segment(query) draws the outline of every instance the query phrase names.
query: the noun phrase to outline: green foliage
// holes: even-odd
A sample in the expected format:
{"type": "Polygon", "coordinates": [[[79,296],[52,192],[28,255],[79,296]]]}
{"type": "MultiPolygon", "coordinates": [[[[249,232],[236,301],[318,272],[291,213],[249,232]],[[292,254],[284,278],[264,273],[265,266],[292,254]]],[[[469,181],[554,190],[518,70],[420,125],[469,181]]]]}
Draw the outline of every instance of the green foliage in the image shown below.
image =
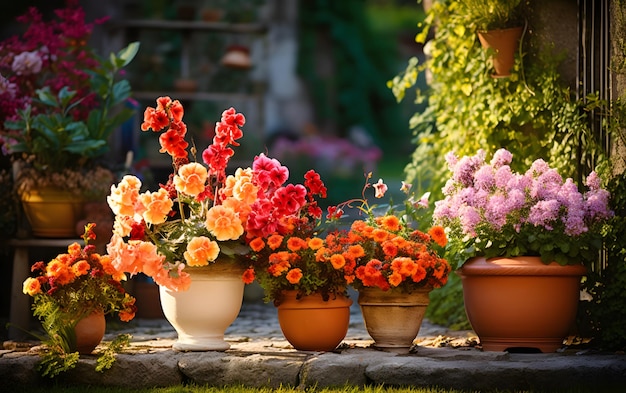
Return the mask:
{"type": "Polygon", "coordinates": [[[31,105],[19,111],[20,120],[5,121],[5,128],[16,131],[12,136],[18,142],[10,147],[11,152],[34,155],[33,167],[45,173],[58,173],[67,168],[82,168],[88,160],[103,155],[108,150],[108,139],[112,131],[132,116],[133,111],[122,105],[130,97],[131,89],[127,80],[115,81],[117,73],[133,59],[139,48],[139,43],[133,43],[116,54],[111,54],[108,60],[102,60],[99,68],[90,72],[90,89],[98,101],[98,105],[91,110],[86,120],[76,120],[75,112],[87,97],[78,97],[76,92],[66,86],[59,91],[58,95],[53,95],[49,87],[37,90],[34,100],[46,109],[35,114],[31,105]]]}
{"type": "Polygon", "coordinates": [[[95,370],[99,372],[103,372],[106,370],[111,368],[114,363],[116,359],[116,354],[122,351],[122,350],[130,345],[130,340],[132,336],[128,334],[120,334],[107,346],[100,352],[98,358],[96,362],[96,366],[95,370]]]}
{"type": "Polygon", "coordinates": [[[459,0],[461,13],[466,15],[469,23],[468,24],[474,26],[479,30],[484,31],[495,29],[502,29],[519,26],[523,24],[522,11],[520,5],[521,0],[459,0]]]}
{"type": "MultiPolygon", "coordinates": [[[[605,154],[590,131],[584,106],[563,82],[557,68],[564,57],[548,44],[539,44],[532,33],[526,30],[510,78],[492,78],[490,54],[481,48],[476,36],[478,24],[468,22],[468,15],[461,2],[433,1],[415,41],[425,43],[426,62],[419,62],[417,58],[410,59],[404,72],[389,81],[388,85],[398,101],[404,100],[412,89],[415,94],[414,99],[415,104],[426,103],[426,109],[414,114],[410,121],[415,146],[410,163],[405,167],[406,180],[417,189],[429,189],[432,193],[431,199],[438,200],[442,198],[441,190],[447,177],[445,155],[454,151],[457,156],[474,155],[480,148],[491,154],[503,146],[518,159],[510,165],[515,172],[529,166],[536,158],[542,158],[565,177],[571,177],[581,185],[581,173],[588,173],[605,154]],[[421,74],[427,74],[429,81],[428,89],[415,88],[421,74]]],[[[462,309],[462,296],[459,287],[441,290],[448,299],[429,309],[430,319],[449,320],[456,310],[462,309]]]]}

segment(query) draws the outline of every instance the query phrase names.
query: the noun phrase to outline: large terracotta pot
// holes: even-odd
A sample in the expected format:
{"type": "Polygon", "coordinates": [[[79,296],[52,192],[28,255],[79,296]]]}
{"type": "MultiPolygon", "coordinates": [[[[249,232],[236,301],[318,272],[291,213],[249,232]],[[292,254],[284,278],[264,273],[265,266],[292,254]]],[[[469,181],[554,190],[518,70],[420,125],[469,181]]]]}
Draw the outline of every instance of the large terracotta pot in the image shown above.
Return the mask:
{"type": "Polygon", "coordinates": [[[296,299],[297,291],[285,291],[280,303],[277,307],[278,320],[284,336],[295,349],[307,351],[333,351],[346,336],[349,324],[351,300],[344,296],[331,297],[328,301],[324,301],[321,295],[315,294],[296,299]]]}
{"type": "Polygon", "coordinates": [[[429,294],[432,288],[428,287],[418,289],[409,294],[391,291],[383,291],[378,288],[364,288],[360,290],[358,300],[362,313],[366,329],[375,342],[375,347],[392,352],[408,352],[413,344],[421,326],[429,301],[429,294]]]}
{"type": "Polygon", "coordinates": [[[486,260],[482,257],[469,259],[457,272],[462,280],[465,307],[468,318],[485,351],[502,351],[514,349],[537,349],[543,352],[554,352],[562,346],[563,340],[569,334],[576,317],[580,293],[581,277],[587,272],[583,265],[570,265],[562,266],[554,262],[546,265],[542,263],[539,257],[494,258],[486,260]]]}
{"type": "Polygon", "coordinates": [[[72,238],[76,237],[76,223],[82,216],[84,203],[83,199],[69,192],[52,188],[42,188],[44,189],[34,190],[22,194],[21,199],[23,208],[32,230],[33,235],[41,237],[57,238],[61,238],[65,237],[72,238]]]}
{"type": "Polygon", "coordinates": [[[187,291],[174,291],[161,286],[159,290],[162,310],[166,318],[178,333],[178,339],[173,345],[173,349],[183,351],[223,351],[229,349],[230,345],[224,339],[224,334],[226,330],[236,319],[241,309],[245,284],[241,277],[243,270],[235,266],[231,261],[218,258],[216,262],[206,267],[194,267],[187,270],[191,275],[192,281],[190,287],[187,291]]]}
{"type": "Polygon", "coordinates": [[[492,60],[495,72],[494,77],[506,77],[510,75],[510,71],[514,64],[515,56],[515,52],[518,48],[519,41],[523,31],[523,27],[516,27],[512,28],[492,30],[488,31],[479,31],[477,34],[482,46],[486,49],[492,48],[494,52],[492,60]]]}
{"type": "Polygon", "coordinates": [[[81,354],[91,354],[93,351],[102,340],[104,336],[106,327],[106,322],[104,314],[101,310],[97,310],[92,313],[78,322],[74,329],[76,338],[75,349],[77,351],[81,354]]]}

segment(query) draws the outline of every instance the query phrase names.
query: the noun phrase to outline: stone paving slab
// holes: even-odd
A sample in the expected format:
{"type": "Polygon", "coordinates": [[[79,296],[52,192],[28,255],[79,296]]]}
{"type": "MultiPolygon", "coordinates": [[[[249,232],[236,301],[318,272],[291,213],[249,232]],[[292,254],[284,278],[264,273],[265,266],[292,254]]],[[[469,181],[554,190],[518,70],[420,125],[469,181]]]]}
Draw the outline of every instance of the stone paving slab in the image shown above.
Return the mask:
{"type": "MultiPolygon", "coordinates": [[[[496,352],[483,352],[477,345],[472,332],[450,332],[425,320],[415,345],[409,353],[401,354],[381,351],[372,347],[373,342],[366,333],[357,308],[352,317],[347,337],[339,348],[332,352],[295,351],[282,335],[272,305],[244,305],[240,318],[228,329],[226,337],[232,347],[224,352],[180,352],[170,349],[177,335],[165,320],[137,320],[125,330],[108,331],[105,341],[120,333],[131,333],[133,337],[131,348],[119,355],[113,367],[103,373],[94,371],[95,356],[82,356],[77,368],[58,378],[57,383],[77,384],[83,386],[98,385],[133,388],[174,386],[189,383],[214,386],[235,385],[280,387],[284,386],[307,387],[386,385],[434,386],[469,390],[522,389],[555,390],[585,388],[591,391],[621,391],[626,385],[626,355],[570,349],[550,354],[531,354],[496,352]]],[[[28,350],[18,349],[0,351],[0,392],[16,391],[16,387],[42,386],[51,382],[39,376],[36,370],[37,346],[28,350]]]]}

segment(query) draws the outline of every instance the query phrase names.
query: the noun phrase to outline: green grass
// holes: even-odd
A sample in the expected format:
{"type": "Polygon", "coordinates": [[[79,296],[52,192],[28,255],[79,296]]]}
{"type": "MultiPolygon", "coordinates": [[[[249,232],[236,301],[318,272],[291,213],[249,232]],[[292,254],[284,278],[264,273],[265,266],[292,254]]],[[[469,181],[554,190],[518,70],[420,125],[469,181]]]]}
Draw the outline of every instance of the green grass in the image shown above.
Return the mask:
{"type": "MultiPolygon", "coordinates": [[[[309,388],[303,389],[283,387],[279,388],[256,388],[239,386],[223,387],[195,386],[179,386],[159,388],[152,388],[134,389],[126,388],[82,386],[83,387],[45,387],[23,390],[24,393],[55,393],[59,392],[66,393],[82,393],[87,390],[91,393],[218,393],[301,393],[305,392],[312,393],[332,393],[336,392],[353,393],[468,393],[481,392],[478,390],[463,390],[436,388],[398,387],[378,386],[380,387],[354,387],[352,386],[332,388],[309,388]]],[[[539,393],[544,391],[534,390],[496,390],[488,392],[497,393],[539,393]]],[[[574,389],[576,390],[565,390],[559,392],[561,393],[590,393],[594,390],[574,389]]]]}

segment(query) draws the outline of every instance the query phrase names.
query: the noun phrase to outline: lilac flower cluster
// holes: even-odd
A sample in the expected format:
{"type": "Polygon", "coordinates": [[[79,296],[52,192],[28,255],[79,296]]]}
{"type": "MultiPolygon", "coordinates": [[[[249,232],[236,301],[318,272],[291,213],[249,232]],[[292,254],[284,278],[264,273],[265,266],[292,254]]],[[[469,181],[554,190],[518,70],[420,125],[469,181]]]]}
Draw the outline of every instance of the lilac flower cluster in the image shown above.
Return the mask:
{"type": "Polygon", "coordinates": [[[483,251],[490,246],[503,251],[515,244],[517,235],[535,238],[534,234],[551,232],[561,240],[578,241],[580,237],[594,230],[596,225],[612,217],[613,213],[609,207],[609,192],[601,188],[599,176],[593,171],[585,181],[588,191],[581,193],[571,178],[565,180],[542,159],[537,159],[524,174],[514,173],[509,165],[512,161],[512,154],[505,149],[500,149],[493,156],[490,162],[486,163],[486,153],[482,150],[475,155],[458,159],[452,152],[445,157],[452,175],[443,189],[444,199],[436,202],[433,217],[436,223],[448,228],[452,237],[458,237],[467,245],[483,251]]]}

